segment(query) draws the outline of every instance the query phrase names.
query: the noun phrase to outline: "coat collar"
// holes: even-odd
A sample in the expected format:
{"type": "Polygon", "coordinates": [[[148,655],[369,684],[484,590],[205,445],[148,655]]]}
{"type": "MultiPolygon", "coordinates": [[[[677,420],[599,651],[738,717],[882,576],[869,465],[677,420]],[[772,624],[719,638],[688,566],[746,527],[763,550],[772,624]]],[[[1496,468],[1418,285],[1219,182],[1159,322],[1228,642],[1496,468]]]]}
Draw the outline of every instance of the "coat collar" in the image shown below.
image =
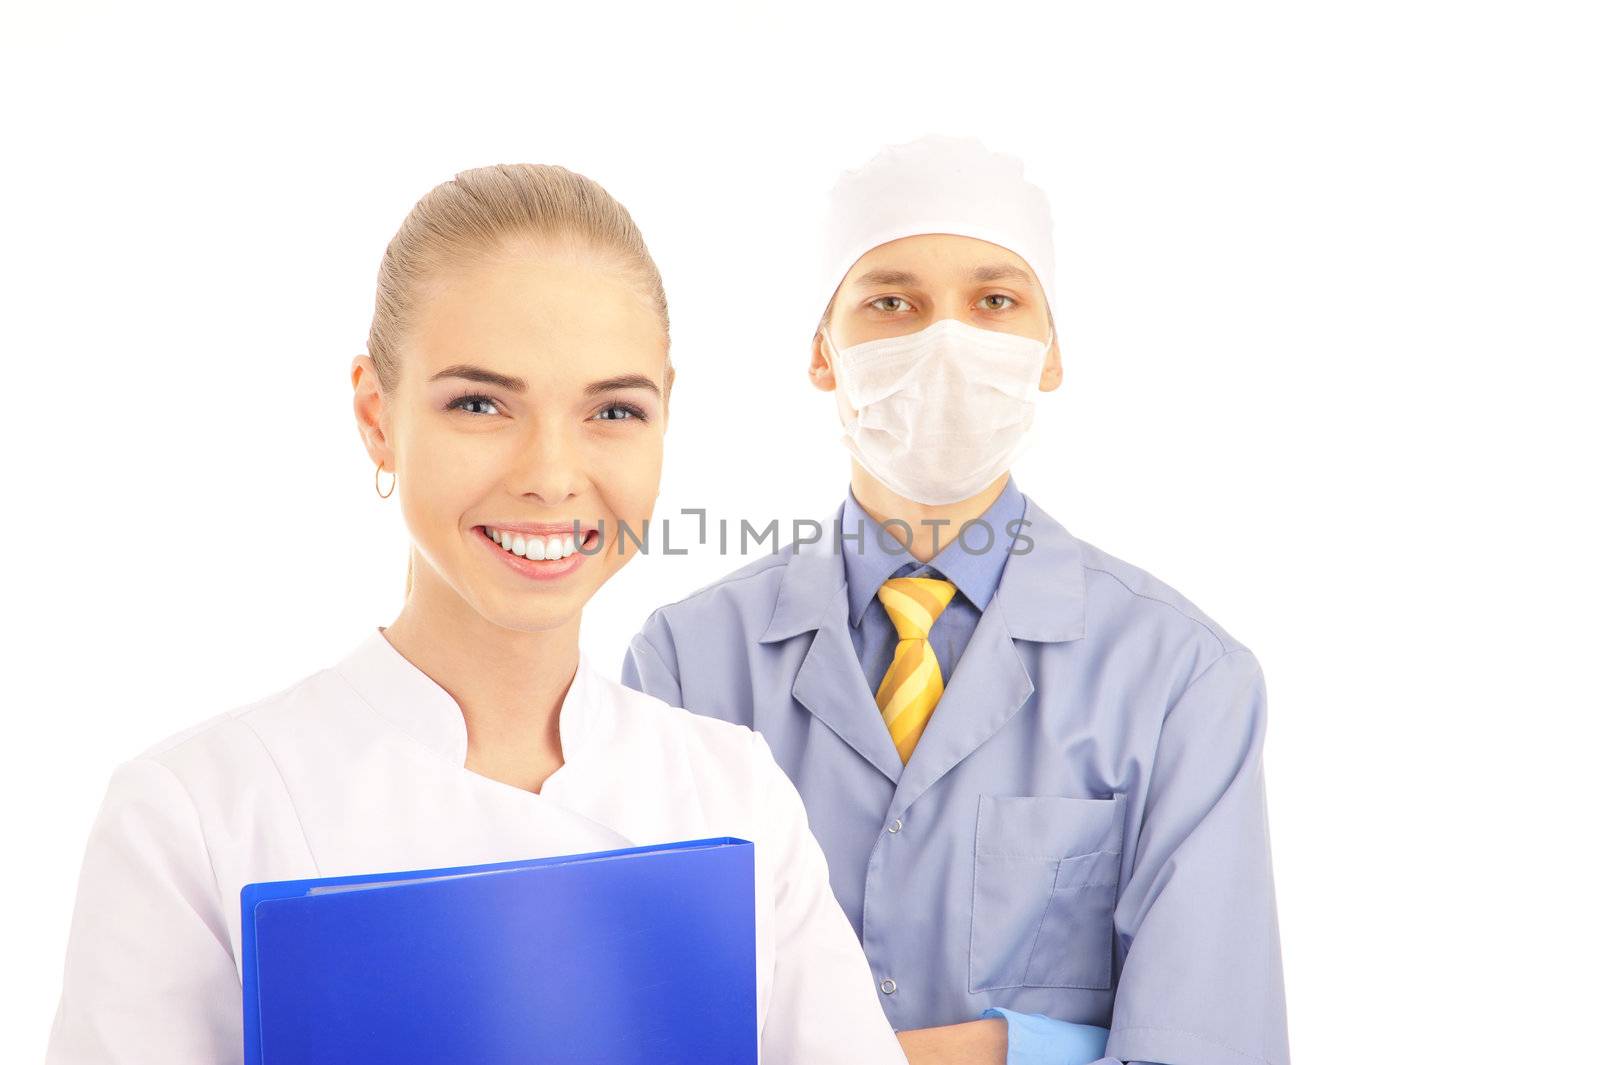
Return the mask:
{"type": "MultiPolygon", "coordinates": [[[[383,634],[383,626],[374,626],[333,668],[378,715],[388,723],[454,764],[465,767],[468,743],[466,724],[460,706],[450,693],[397,650],[383,634]]],[[[570,761],[588,736],[593,735],[599,726],[596,715],[604,710],[605,700],[598,697],[597,682],[586,655],[580,650],[577,670],[560,707],[558,725],[565,761],[570,761]]]]}
{"type": "Polygon", "coordinates": [[[848,600],[843,556],[837,549],[840,509],[817,543],[792,545],[773,613],[760,642],[771,643],[815,632],[791,687],[791,695],[896,786],[889,817],[905,810],[945,774],[1007,723],[1028,701],[1036,690],[1015,641],[1054,642],[1076,640],[1085,634],[1084,576],[1080,543],[1029,500],[1015,551],[1007,560],[995,594],[980,620],[910,761],[902,765],[877,708],[849,634],[848,600]]]}
{"type": "Polygon", "coordinates": [[[913,573],[925,566],[954,583],[959,592],[980,611],[986,609],[992,599],[1008,557],[1013,523],[1023,517],[1024,499],[1009,475],[1001,492],[978,519],[989,528],[988,549],[976,552],[960,541],[958,529],[940,530],[944,545],[927,564],[919,563],[857,502],[852,490],[847,492],[840,518],[842,528],[839,537],[848,588],[850,624],[859,628],[863,615],[882,584],[901,568],[910,565],[913,573]]]}
{"type": "Polygon", "coordinates": [[[1023,524],[996,591],[995,600],[1013,638],[1035,642],[1064,642],[1082,638],[1086,633],[1086,588],[1082,543],[1024,494],[1023,524]]]}
{"type": "MultiPolygon", "coordinates": [[[[989,605],[1002,613],[1011,637],[1034,642],[1061,642],[1082,638],[1086,633],[1085,588],[1082,544],[1024,493],[1021,530],[989,605]]],[[[769,644],[820,628],[833,597],[847,591],[843,551],[854,549],[851,543],[840,544],[839,538],[846,507],[841,503],[815,543],[792,545],[772,617],[758,641],[769,644]]]]}

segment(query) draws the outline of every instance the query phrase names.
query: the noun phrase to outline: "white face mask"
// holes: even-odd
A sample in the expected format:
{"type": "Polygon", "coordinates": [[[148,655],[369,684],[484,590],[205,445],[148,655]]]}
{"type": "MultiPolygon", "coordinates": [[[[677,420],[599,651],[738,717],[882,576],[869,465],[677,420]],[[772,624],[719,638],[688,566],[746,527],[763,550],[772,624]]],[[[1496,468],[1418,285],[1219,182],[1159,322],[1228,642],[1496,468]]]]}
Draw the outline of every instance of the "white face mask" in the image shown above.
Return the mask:
{"type": "Polygon", "coordinates": [[[873,340],[837,350],[824,328],[824,340],[835,350],[835,380],[856,416],[844,426],[843,444],[868,473],[898,495],[930,506],[970,499],[1007,470],[1028,441],[1041,372],[1051,342],[972,326],[946,317],[913,334],[873,340]]]}

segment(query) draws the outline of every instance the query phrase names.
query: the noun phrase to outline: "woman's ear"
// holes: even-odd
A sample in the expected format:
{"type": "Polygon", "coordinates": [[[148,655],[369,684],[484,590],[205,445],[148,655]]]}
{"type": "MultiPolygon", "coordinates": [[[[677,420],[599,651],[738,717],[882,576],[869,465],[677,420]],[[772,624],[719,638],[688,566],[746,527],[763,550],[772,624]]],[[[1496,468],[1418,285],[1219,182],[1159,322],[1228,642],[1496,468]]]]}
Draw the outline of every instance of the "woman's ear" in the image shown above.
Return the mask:
{"type": "Polygon", "coordinates": [[[675,377],[675,369],[669,360],[665,367],[663,383],[661,418],[661,427],[663,434],[666,430],[670,414],[670,398],[675,377]]]}
{"type": "Polygon", "coordinates": [[[812,352],[809,370],[809,377],[812,385],[822,391],[833,391],[837,384],[829,355],[820,329],[813,339],[812,352]]]}
{"type": "Polygon", "coordinates": [[[1044,392],[1053,391],[1062,383],[1063,373],[1059,344],[1059,338],[1053,338],[1042,370],[1039,383],[1039,391],[1044,392]]]}
{"type": "Polygon", "coordinates": [[[369,456],[375,464],[394,470],[394,454],[386,429],[387,416],[385,400],[379,381],[375,362],[365,353],[354,358],[351,367],[351,381],[354,392],[353,407],[359,432],[369,456]]]}

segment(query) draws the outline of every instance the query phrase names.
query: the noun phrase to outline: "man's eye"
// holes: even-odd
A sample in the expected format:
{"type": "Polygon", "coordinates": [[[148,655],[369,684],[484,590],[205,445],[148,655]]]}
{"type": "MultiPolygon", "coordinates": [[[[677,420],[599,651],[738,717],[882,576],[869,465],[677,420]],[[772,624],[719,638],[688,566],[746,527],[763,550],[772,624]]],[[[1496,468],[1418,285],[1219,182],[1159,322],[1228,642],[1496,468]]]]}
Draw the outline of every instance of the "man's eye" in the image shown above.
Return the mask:
{"type": "Polygon", "coordinates": [[[621,403],[610,404],[598,411],[594,417],[597,420],[622,420],[635,419],[644,420],[646,416],[642,409],[631,404],[621,403]]]}
{"type": "Polygon", "coordinates": [[[1009,296],[1001,294],[992,294],[982,298],[985,309],[992,310],[1004,310],[1015,304],[1015,300],[1009,296]],[[998,304],[992,301],[1005,301],[998,304]]]}
{"type": "Polygon", "coordinates": [[[884,296],[874,300],[868,305],[886,313],[896,313],[906,308],[906,302],[902,297],[894,296],[884,296]]]}
{"type": "Polygon", "coordinates": [[[494,400],[488,396],[477,394],[469,394],[455,398],[447,404],[446,410],[459,409],[467,410],[470,405],[485,405],[492,409],[486,411],[474,410],[468,413],[494,414],[499,412],[494,400]]]}

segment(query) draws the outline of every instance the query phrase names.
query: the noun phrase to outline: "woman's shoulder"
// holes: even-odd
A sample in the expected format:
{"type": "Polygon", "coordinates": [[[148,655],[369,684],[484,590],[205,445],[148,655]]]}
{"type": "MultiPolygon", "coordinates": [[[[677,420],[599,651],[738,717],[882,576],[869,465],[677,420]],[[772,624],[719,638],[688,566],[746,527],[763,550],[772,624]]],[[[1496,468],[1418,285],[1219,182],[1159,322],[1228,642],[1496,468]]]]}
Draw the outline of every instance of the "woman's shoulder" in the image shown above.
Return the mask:
{"type": "Polygon", "coordinates": [[[630,782],[648,792],[658,790],[667,795],[695,794],[701,809],[711,818],[713,833],[756,839],[770,838],[774,831],[788,833],[797,814],[798,798],[762,735],[747,726],[695,713],[591,671],[592,682],[608,710],[610,741],[618,770],[630,773],[630,782]],[[786,805],[794,797],[796,810],[786,805]]]}
{"type": "Polygon", "coordinates": [[[672,704],[654,695],[634,689],[591,668],[591,677],[600,695],[618,719],[617,726],[634,731],[644,730],[663,740],[700,748],[710,755],[749,758],[751,748],[758,738],[749,727],[694,712],[672,704]]]}
{"type": "Polygon", "coordinates": [[[782,774],[761,734],[744,725],[693,712],[645,692],[638,691],[591,669],[591,679],[607,709],[614,743],[630,751],[641,772],[681,773],[693,777],[693,787],[703,795],[716,792],[739,804],[758,805],[772,785],[771,773],[782,774]]]}
{"type": "Polygon", "coordinates": [[[124,759],[113,774],[113,788],[120,777],[143,774],[175,778],[196,808],[241,809],[247,804],[241,801],[251,795],[285,788],[278,763],[292,745],[323,742],[329,734],[332,707],[350,698],[350,690],[331,666],[318,669],[258,698],[228,707],[159,738],[124,759]]]}
{"type": "MultiPolygon", "coordinates": [[[[188,875],[222,886],[242,870],[253,879],[289,878],[308,869],[306,836],[285,769],[292,771],[295,759],[325,743],[323,731],[313,726],[315,715],[326,712],[339,680],[325,668],[247,703],[235,705],[164,736],[114,765],[108,775],[88,844],[91,858],[127,877],[144,876],[165,882],[188,875]]],[[[225,890],[222,913],[231,920],[237,904],[225,890]]]]}

